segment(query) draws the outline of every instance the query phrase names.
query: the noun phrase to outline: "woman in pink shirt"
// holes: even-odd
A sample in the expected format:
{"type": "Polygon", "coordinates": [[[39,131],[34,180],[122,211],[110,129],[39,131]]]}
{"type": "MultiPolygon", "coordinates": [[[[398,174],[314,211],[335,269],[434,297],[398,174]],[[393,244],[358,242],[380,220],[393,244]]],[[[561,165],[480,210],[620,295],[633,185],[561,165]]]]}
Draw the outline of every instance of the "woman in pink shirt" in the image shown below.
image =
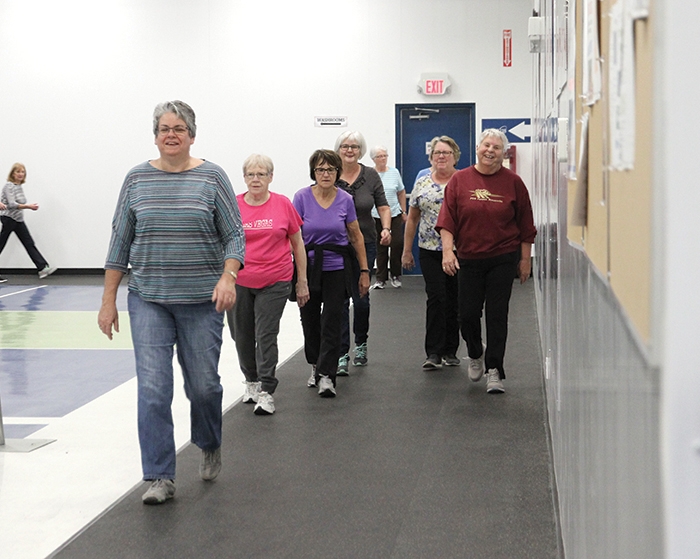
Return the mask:
{"type": "Polygon", "coordinates": [[[235,342],[241,369],[247,381],[243,403],[255,403],[254,414],[269,415],[275,412],[273,395],[278,383],[275,373],[278,357],[277,339],[282,315],[291,291],[291,282],[295,264],[298,278],[296,285],[296,300],[300,308],[309,300],[306,266],[306,253],[301,234],[302,220],[289,199],[269,190],[274,168],[272,160],[264,155],[252,154],[243,163],[243,175],[248,191],[237,196],[246,240],[245,266],[238,273],[236,285],[236,305],[227,314],[231,335],[235,342]]]}

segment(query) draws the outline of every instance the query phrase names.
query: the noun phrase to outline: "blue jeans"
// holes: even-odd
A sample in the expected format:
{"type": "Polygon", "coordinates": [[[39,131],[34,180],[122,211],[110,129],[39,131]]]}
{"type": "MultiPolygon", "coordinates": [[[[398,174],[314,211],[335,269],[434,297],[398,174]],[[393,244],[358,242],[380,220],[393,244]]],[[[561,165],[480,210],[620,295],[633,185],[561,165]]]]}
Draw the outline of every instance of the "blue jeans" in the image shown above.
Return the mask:
{"type": "MultiPolygon", "coordinates": [[[[353,329],[356,346],[367,342],[369,326],[370,306],[369,291],[365,297],[360,297],[359,292],[359,273],[352,281],[353,319],[353,329]]],[[[346,299],[344,303],[342,323],[341,324],[341,332],[340,355],[348,354],[350,346],[349,305],[349,299],[346,299]]],[[[366,243],[365,247],[370,275],[371,281],[371,272],[374,266],[377,250],[375,242],[370,243],[366,243]]]]}
{"type": "Polygon", "coordinates": [[[135,355],[138,391],[138,428],[144,480],[163,479],[175,479],[176,450],[173,432],[172,405],[174,386],[172,362],[174,347],[177,343],[177,357],[183,372],[185,392],[190,401],[191,441],[202,450],[216,450],[221,444],[223,387],[220,382],[218,367],[222,341],[223,313],[216,312],[214,302],[191,304],[168,304],[147,302],[134,292],[128,292],[128,307],[135,355]]]}

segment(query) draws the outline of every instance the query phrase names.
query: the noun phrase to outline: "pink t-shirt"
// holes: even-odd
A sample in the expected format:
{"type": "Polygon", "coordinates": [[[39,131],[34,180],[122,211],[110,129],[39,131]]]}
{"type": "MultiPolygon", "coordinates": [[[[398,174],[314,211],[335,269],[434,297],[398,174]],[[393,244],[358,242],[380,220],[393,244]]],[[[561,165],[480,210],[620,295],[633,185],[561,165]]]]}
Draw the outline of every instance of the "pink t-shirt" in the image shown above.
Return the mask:
{"type": "Polygon", "coordinates": [[[249,205],[244,199],[245,193],[239,194],[237,198],[246,239],[245,266],[238,274],[237,284],[250,288],[259,289],[281,281],[290,281],[293,274],[292,252],[289,238],[300,230],[303,221],[288,198],[279,194],[270,192],[270,198],[260,206],[249,205]]]}

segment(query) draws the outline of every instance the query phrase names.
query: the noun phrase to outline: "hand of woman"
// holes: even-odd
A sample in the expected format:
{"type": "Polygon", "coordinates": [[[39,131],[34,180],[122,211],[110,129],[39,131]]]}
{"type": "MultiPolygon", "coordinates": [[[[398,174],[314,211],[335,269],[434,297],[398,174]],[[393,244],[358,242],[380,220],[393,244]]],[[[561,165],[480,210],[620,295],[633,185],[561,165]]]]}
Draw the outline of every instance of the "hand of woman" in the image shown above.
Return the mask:
{"type": "Polygon", "coordinates": [[[119,331],[119,321],[117,308],[115,303],[103,303],[98,314],[98,325],[101,331],[111,340],[113,339],[112,327],[114,327],[114,331],[118,333],[119,331]]]}
{"type": "Polygon", "coordinates": [[[303,307],[308,301],[310,297],[308,286],[308,282],[304,280],[298,280],[296,284],[296,300],[299,308],[303,307]]]}
{"type": "Polygon", "coordinates": [[[454,252],[452,251],[447,251],[443,250],[443,254],[442,265],[443,270],[447,275],[454,276],[459,269],[459,263],[454,252]]]}
{"type": "Polygon", "coordinates": [[[403,268],[408,270],[412,270],[415,266],[415,261],[413,255],[411,251],[404,251],[402,254],[401,263],[403,268]]]}
{"type": "Polygon", "coordinates": [[[520,282],[521,284],[525,283],[530,276],[531,272],[531,262],[530,257],[520,259],[518,266],[518,271],[520,282]]]}
{"type": "Polygon", "coordinates": [[[216,303],[216,311],[221,312],[231,310],[235,304],[236,296],[235,279],[230,273],[224,272],[214,288],[211,301],[216,303]]]}
{"type": "Polygon", "coordinates": [[[384,228],[381,233],[380,242],[381,245],[385,246],[389,246],[391,242],[391,233],[390,229],[386,228],[384,228]]]}
{"type": "Polygon", "coordinates": [[[367,295],[369,291],[370,278],[370,274],[366,273],[360,273],[360,278],[358,284],[360,297],[363,297],[367,295]]]}

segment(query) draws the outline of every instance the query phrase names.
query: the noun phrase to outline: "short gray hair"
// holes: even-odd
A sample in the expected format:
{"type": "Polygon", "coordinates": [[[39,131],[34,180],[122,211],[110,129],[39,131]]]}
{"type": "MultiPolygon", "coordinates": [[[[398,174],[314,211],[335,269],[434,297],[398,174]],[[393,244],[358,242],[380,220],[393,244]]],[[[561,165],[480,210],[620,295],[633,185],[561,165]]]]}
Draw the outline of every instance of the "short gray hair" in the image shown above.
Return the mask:
{"type": "Polygon", "coordinates": [[[251,154],[244,162],[242,168],[244,175],[249,168],[258,166],[264,168],[268,173],[272,174],[274,171],[274,165],[270,157],[260,154],[251,154]]]}
{"type": "Polygon", "coordinates": [[[433,152],[435,151],[436,144],[440,142],[448,144],[452,150],[455,161],[455,167],[458,162],[461,156],[461,151],[458,145],[455,140],[448,136],[444,135],[442,136],[437,136],[432,139],[430,143],[429,155],[429,159],[432,165],[433,152]]]}
{"type": "Polygon", "coordinates": [[[373,159],[375,158],[379,151],[383,151],[387,153],[388,155],[388,151],[386,147],[382,145],[377,145],[370,149],[370,158],[373,159]]]}
{"type": "Polygon", "coordinates": [[[341,134],[337,139],[335,145],[334,151],[339,154],[340,145],[348,141],[355,141],[360,147],[360,154],[358,159],[360,159],[365,155],[367,148],[366,142],[363,135],[358,131],[348,131],[341,134]]]}
{"type": "Polygon", "coordinates": [[[196,125],[195,114],[192,108],[187,104],[178,100],[173,101],[168,101],[160,103],[155,107],[153,115],[153,132],[156,137],[158,134],[159,119],[166,113],[172,113],[185,122],[188,129],[189,135],[193,139],[196,135],[196,125]]]}
{"type": "Polygon", "coordinates": [[[502,130],[493,128],[483,130],[480,136],[477,145],[477,149],[487,137],[498,137],[502,141],[504,154],[509,148],[509,142],[506,135],[502,130]]]}

